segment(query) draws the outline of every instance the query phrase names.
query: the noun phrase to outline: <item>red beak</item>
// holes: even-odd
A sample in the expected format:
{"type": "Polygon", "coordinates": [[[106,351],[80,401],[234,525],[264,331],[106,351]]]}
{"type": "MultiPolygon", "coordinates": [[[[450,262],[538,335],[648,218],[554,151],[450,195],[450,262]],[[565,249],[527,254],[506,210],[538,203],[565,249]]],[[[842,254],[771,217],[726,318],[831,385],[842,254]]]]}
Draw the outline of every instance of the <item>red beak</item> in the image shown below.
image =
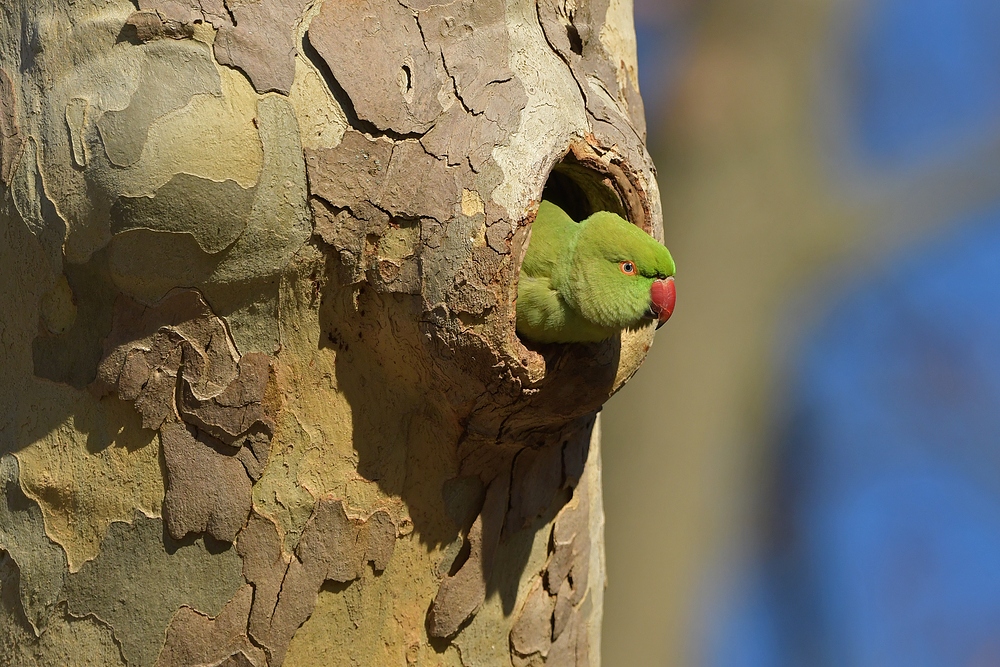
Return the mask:
{"type": "Polygon", "coordinates": [[[657,316],[660,326],[669,319],[674,310],[676,302],[676,290],[673,276],[665,279],[659,279],[653,282],[651,289],[651,309],[657,316]]]}

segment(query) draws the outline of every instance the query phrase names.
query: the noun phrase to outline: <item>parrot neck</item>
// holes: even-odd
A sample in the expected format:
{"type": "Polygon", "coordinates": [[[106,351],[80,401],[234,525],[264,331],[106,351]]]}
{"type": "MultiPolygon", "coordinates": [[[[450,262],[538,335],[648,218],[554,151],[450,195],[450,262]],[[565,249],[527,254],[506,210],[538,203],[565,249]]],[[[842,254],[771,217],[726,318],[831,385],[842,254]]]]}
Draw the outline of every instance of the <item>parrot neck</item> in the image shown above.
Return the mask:
{"type": "Polygon", "coordinates": [[[572,279],[572,275],[582,228],[586,224],[586,220],[573,226],[565,241],[565,252],[560,255],[561,259],[554,268],[551,278],[552,285],[564,300],[573,308],[579,311],[579,304],[574,287],[575,283],[572,279]]]}

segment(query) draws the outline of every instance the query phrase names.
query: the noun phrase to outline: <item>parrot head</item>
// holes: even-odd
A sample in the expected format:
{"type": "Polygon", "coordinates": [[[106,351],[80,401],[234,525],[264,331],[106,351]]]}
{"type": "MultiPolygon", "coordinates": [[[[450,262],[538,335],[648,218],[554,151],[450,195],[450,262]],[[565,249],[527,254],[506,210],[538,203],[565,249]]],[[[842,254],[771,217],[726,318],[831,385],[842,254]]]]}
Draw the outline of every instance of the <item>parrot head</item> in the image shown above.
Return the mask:
{"type": "Polygon", "coordinates": [[[661,325],[672,315],[676,300],[674,280],[675,264],[668,249],[639,228],[611,212],[598,212],[587,219],[581,229],[569,274],[569,296],[580,313],[587,319],[601,326],[618,329],[638,325],[643,319],[653,319],[661,325]]]}

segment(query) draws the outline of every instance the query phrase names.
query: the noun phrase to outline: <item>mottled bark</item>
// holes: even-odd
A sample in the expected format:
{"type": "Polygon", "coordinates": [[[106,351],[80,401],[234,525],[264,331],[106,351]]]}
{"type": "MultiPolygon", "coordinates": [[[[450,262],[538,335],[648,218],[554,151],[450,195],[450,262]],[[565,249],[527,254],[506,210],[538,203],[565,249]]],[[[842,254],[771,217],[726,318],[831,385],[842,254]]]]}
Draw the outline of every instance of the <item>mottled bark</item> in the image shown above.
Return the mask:
{"type": "Polygon", "coordinates": [[[644,146],[630,7],[626,1],[374,0],[0,0],[0,285],[0,366],[5,370],[0,402],[0,653],[8,665],[597,665],[604,577],[596,411],[637,369],[653,337],[651,325],[598,345],[527,347],[514,334],[516,276],[542,193],[578,216],[613,209],[657,236],[662,234],[656,182],[644,146]]]}

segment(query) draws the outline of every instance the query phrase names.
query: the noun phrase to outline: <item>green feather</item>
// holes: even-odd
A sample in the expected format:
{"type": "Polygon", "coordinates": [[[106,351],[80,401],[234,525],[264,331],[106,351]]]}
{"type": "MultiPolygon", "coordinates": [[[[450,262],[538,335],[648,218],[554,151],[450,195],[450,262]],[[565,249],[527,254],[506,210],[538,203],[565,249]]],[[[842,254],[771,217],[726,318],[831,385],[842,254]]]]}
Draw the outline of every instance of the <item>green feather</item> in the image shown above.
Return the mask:
{"type": "Polygon", "coordinates": [[[529,244],[519,277],[517,309],[517,331],[523,338],[544,343],[595,342],[612,337],[623,328],[639,325],[650,307],[650,290],[654,280],[674,275],[675,266],[668,250],[640,229],[614,213],[598,212],[581,222],[575,222],[557,205],[543,200],[533,224],[529,244]],[[638,274],[630,277],[621,271],[621,262],[633,262],[638,274]]]}

